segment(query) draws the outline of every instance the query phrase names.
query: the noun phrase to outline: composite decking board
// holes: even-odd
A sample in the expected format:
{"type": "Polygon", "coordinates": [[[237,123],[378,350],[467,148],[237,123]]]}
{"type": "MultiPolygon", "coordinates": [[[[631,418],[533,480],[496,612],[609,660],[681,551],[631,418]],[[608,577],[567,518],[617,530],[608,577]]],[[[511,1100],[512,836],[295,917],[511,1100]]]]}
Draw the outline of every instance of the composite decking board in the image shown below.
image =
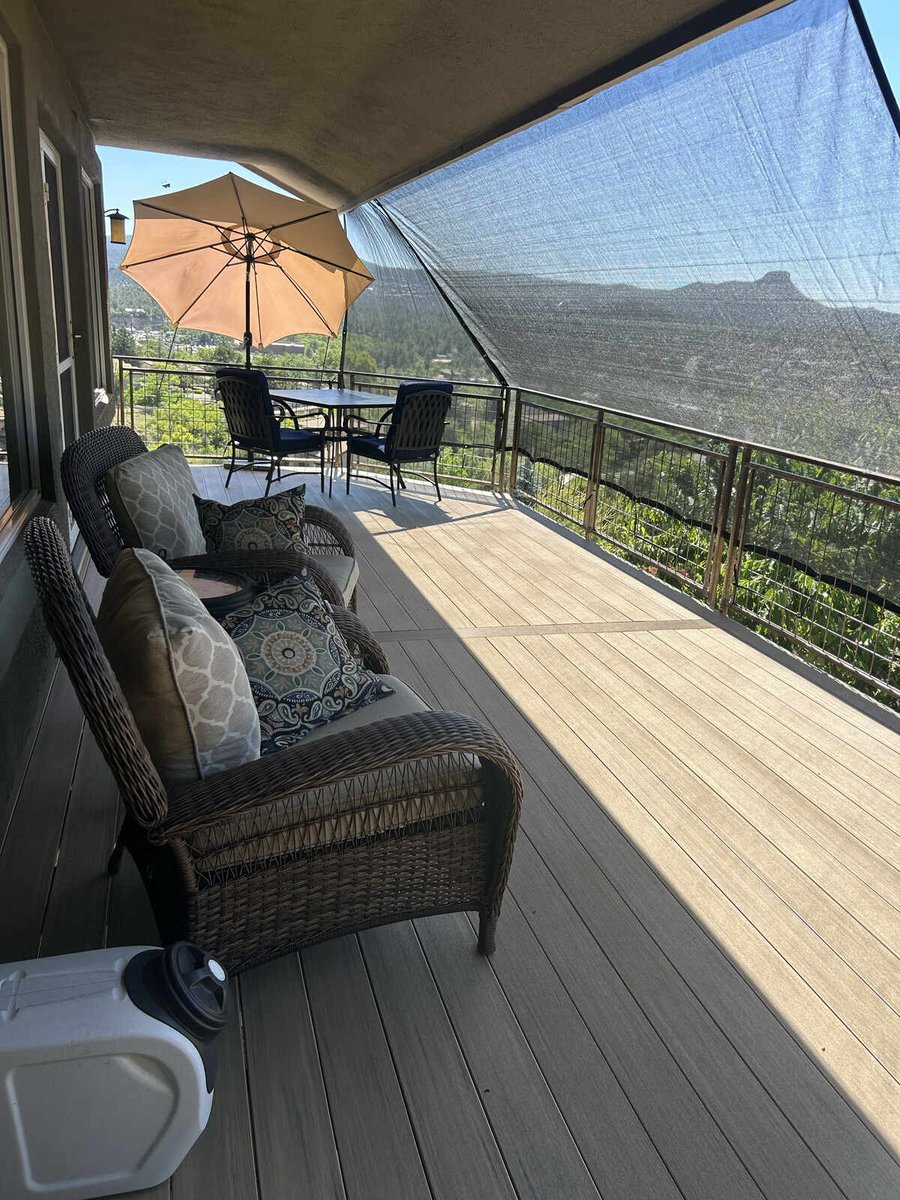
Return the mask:
{"type": "MultiPolygon", "coordinates": [[[[620,590],[613,588],[612,595],[597,594],[593,587],[585,588],[580,579],[570,580],[562,563],[562,571],[548,570],[546,558],[535,551],[528,538],[513,533],[513,522],[492,518],[485,528],[475,531],[469,525],[460,530],[451,525],[446,538],[455,549],[457,557],[493,568],[499,585],[520,593],[525,589],[542,597],[553,612],[553,620],[563,619],[560,614],[567,614],[569,619],[594,620],[628,616],[643,612],[643,606],[635,602],[638,598],[624,595],[620,590]]],[[[590,581],[599,584],[604,567],[598,562],[599,569],[590,581]]]]}
{"type": "Polygon", "coordinates": [[[418,936],[493,1129],[519,1200],[540,1200],[559,1196],[571,1200],[599,1200],[598,1190],[517,1019],[488,964],[477,955],[475,933],[463,913],[415,921],[418,936]]]}
{"type": "Polygon", "coordinates": [[[693,635],[685,641],[692,647],[713,656],[727,670],[736,673],[744,692],[763,707],[775,704],[810,722],[812,727],[827,731],[829,736],[854,749],[866,760],[875,761],[895,773],[898,754],[898,733],[847,704],[840,704],[840,713],[820,702],[823,690],[780,663],[769,660],[754,647],[750,647],[724,629],[716,629],[711,624],[700,639],[693,635]]]}
{"type": "MultiPolygon", "coordinates": [[[[514,1188],[484,1108],[412,925],[407,922],[361,933],[359,941],[428,1178],[435,1200],[517,1200],[514,1188]]],[[[471,944],[463,951],[470,956],[474,952],[471,944]]]]}
{"type": "Polygon", "coordinates": [[[219,1038],[218,1051],[218,1068],[213,1105],[207,1128],[171,1179],[172,1200],[197,1200],[208,1197],[218,1200],[257,1200],[258,1194],[254,1143],[252,1134],[240,1013],[235,1011],[231,1021],[219,1038]]]}
{"type": "MultiPolygon", "coordinates": [[[[790,1027],[790,1013],[809,1001],[806,987],[765,944],[758,977],[766,981],[781,974],[781,1007],[767,999],[765,989],[752,986],[727,955],[726,945],[706,932],[672,891],[674,881],[684,874],[677,856],[671,864],[658,849],[651,855],[665,872],[658,870],[631,844],[549,744],[542,739],[511,699],[490,679],[464,646],[406,647],[429,677],[441,680],[443,703],[483,716],[508,740],[525,768],[542,781],[546,813],[528,804],[523,815],[523,829],[533,831],[538,817],[545,826],[551,809],[560,815],[717,1022],[800,1133],[849,1196],[890,1198],[900,1190],[900,1166],[812,1056],[821,1048],[814,1040],[806,1047],[790,1027]],[[481,701],[483,711],[446,683],[453,677],[481,701]],[[437,650],[447,670],[433,667],[426,657],[437,650]]],[[[858,1045],[827,1009],[813,1014],[811,1025],[820,1041],[824,1030],[832,1048],[857,1053],[858,1045]]],[[[725,904],[724,932],[733,934],[733,945],[746,946],[746,933],[730,905],[725,904]]],[[[890,1107],[897,1089],[884,1086],[883,1071],[876,1079],[874,1110],[877,1117],[879,1101],[890,1107]]],[[[567,848],[561,858],[567,865],[572,851],[567,848]]],[[[701,877],[716,900],[719,894],[701,877]]]]}
{"type": "Polygon", "coordinates": [[[647,644],[658,661],[665,661],[672,669],[666,678],[683,678],[699,688],[709,704],[714,699],[733,727],[738,723],[753,735],[754,744],[760,746],[760,758],[772,762],[774,753],[784,754],[799,765],[795,768],[787,766],[799,779],[806,770],[812,772],[877,818],[896,828],[900,821],[900,774],[885,771],[881,776],[875,763],[865,775],[849,769],[841,759],[828,751],[837,749],[833,739],[822,729],[813,742],[805,735],[811,731],[793,724],[792,735],[784,750],[781,745],[786,727],[779,711],[762,707],[742,694],[739,674],[716,668],[715,662],[703,652],[685,653],[684,645],[668,636],[668,631],[654,631],[663,634],[647,644]]]}
{"type": "MultiPolygon", "coordinates": [[[[886,1124],[894,1144],[900,1145],[900,1119],[896,1119],[897,1083],[812,989],[789,961],[785,959],[743,914],[726,889],[724,893],[681,847],[675,835],[642,804],[593,753],[586,755],[583,741],[499,654],[488,666],[503,688],[507,686],[525,715],[548,737],[576,777],[596,799],[659,870],[665,871],[678,891],[777,1010],[781,1008],[815,1056],[824,1039],[828,1048],[825,1069],[832,1060],[840,1063],[840,1078],[848,1094],[878,1131],[886,1124]]],[[[584,836],[592,836],[590,822],[584,836]]]]}
{"type": "MultiPolygon", "coordinates": [[[[900,961],[894,952],[898,913],[804,832],[789,822],[768,802],[765,778],[756,789],[727,764],[741,757],[739,745],[720,745],[715,727],[686,705],[674,711],[666,704],[664,690],[651,674],[634,670],[628,656],[617,653],[606,638],[551,639],[551,645],[576,666],[601,663],[607,668],[602,677],[603,693],[617,706],[612,712],[626,713],[645,728],[656,745],[669,751],[697,778],[680,791],[683,800],[703,819],[815,928],[828,934],[833,924],[849,938],[849,946],[840,952],[851,962],[856,951],[855,940],[867,946],[869,937],[878,937],[880,945],[870,947],[887,968],[879,989],[897,1009],[900,1005],[900,961]],[[799,871],[784,872],[788,863],[799,871]]],[[[636,657],[639,649],[631,639],[628,654],[636,657]]],[[[660,769],[664,779],[673,778],[664,762],[660,769]]],[[[840,939],[831,943],[838,950],[840,939]]]]}
{"type": "Polygon", "coordinates": [[[654,621],[630,621],[501,626],[418,629],[405,629],[401,628],[379,631],[379,641],[386,642],[413,640],[423,640],[488,638],[502,636],[531,637],[542,637],[555,633],[593,632],[598,633],[639,631],[646,632],[673,628],[678,629],[699,626],[704,622],[691,618],[676,620],[654,621]]]}
{"type": "MultiPolygon", "coordinates": [[[[730,1112],[730,1131],[734,1142],[749,1141],[755,1128],[758,1141],[750,1146],[748,1168],[752,1171],[758,1159],[775,1158],[774,1171],[764,1191],[770,1192],[776,1176],[786,1177],[787,1164],[795,1164],[792,1195],[814,1198],[839,1194],[752,1073],[673,971],[644,930],[631,918],[630,909],[617,940],[623,958],[634,960],[617,970],[625,985],[641,966],[638,948],[642,938],[645,944],[643,971],[644,1009],[647,994],[667,1016],[662,1035],[650,1030],[640,1016],[629,1010],[629,999],[614,993],[596,997],[601,1010],[609,1010],[608,1028],[595,1021],[596,1036],[622,1072],[622,1064],[650,1057],[658,1038],[670,1048],[681,1043],[680,1058],[689,1064],[671,1102],[684,1106],[696,1101],[688,1078],[705,1069],[709,1084],[739,1095],[739,1108],[730,1112]]],[[[520,885],[518,871],[524,840],[537,836],[545,853],[548,845],[546,799],[529,790],[511,882],[511,895],[518,904],[533,909],[534,879],[520,885]]],[[[635,1081],[632,1070],[624,1069],[624,1086],[632,1091],[632,1104],[647,1122],[651,1138],[656,1133],[671,1154],[673,1148],[666,1145],[667,1121],[652,1106],[653,1087],[648,1079],[635,1081]]],[[[554,853],[557,869],[573,872],[578,855],[587,856],[571,835],[562,834],[554,853]]],[[[613,892],[603,879],[606,907],[596,921],[612,939],[615,915],[609,905],[613,892]]],[[[454,707],[471,708],[456,689],[444,689],[441,700],[454,707]]],[[[555,958],[557,935],[542,940],[548,957],[555,958]]],[[[654,1077],[665,1078],[668,1063],[655,1059],[654,1077]]],[[[582,861],[580,870],[597,885],[600,876],[582,861]]],[[[707,1095],[705,1102],[714,1119],[721,1116],[722,1104],[713,1105],[707,1095]]],[[[669,1165],[689,1193],[693,1184],[678,1174],[674,1163],[669,1165]]],[[[507,914],[503,914],[498,940],[502,946],[507,914]]],[[[594,988],[600,977],[592,959],[594,988]]],[[[621,905],[617,920],[622,923],[624,910],[621,905]]],[[[560,838],[561,823],[557,823],[556,843],[560,838]]],[[[763,1163],[756,1169],[763,1175],[767,1166],[763,1163]]],[[[630,1006],[642,1003],[639,995],[630,1006]]]]}
{"type": "MultiPolygon", "coordinates": [[[[649,818],[674,832],[678,842],[695,863],[764,935],[772,945],[796,970],[895,1079],[900,1075],[900,1040],[893,1010],[821,940],[811,935],[809,928],[784,902],[780,901],[712,828],[693,814],[668,778],[679,769],[668,753],[629,716],[611,707],[599,720],[584,703],[575,700],[556,674],[536,659],[531,644],[526,651],[516,639],[497,639],[491,644],[530,685],[539,688],[543,702],[562,708],[561,698],[564,691],[569,695],[563,718],[574,737],[572,753],[581,770],[588,774],[602,766],[609,769],[639,803],[649,818]]],[[[545,648],[546,659],[553,661],[552,647],[545,648]]]]}
{"type": "Polygon", "coordinates": [[[299,1191],[319,1200],[345,1200],[345,1191],[300,961],[295,953],[245,973],[239,980],[243,1016],[247,1069],[261,1200],[283,1200],[299,1191]]]}
{"type": "Polygon", "coordinates": [[[496,951],[490,963],[600,1193],[621,1200],[678,1200],[682,1195],[636,1111],[522,913],[513,894],[506,895],[496,951]]]}
{"type": "Polygon", "coordinates": [[[60,669],[54,679],[49,702],[0,849],[0,913],[15,914],[15,921],[0,921],[0,962],[33,957],[38,951],[41,929],[80,745],[85,720],[66,671],[60,669]]]}
{"type": "Polygon", "coordinates": [[[118,791],[109,769],[92,735],[85,730],[77,763],[59,849],[59,865],[54,873],[41,936],[40,951],[42,955],[64,954],[103,947],[107,917],[110,878],[105,869],[115,842],[117,830],[118,791]]]}
{"type": "Polygon", "coordinates": [[[773,679],[769,673],[763,675],[746,669],[751,656],[737,640],[721,630],[715,630],[717,638],[673,640],[671,644],[682,653],[696,654],[698,659],[720,673],[724,670],[738,680],[743,695],[765,713],[776,713],[786,729],[796,732],[815,745],[825,743],[830,755],[862,778],[876,778],[895,791],[900,780],[900,737],[891,733],[892,745],[887,745],[856,725],[845,721],[835,721],[831,713],[818,704],[813,694],[821,690],[809,684],[806,692],[794,688],[788,703],[782,703],[784,697],[767,685],[773,679]]]}
{"type": "MultiPolygon", "coordinates": [[[[716,744],[727,746],[726,763],[736,772],[767,789],[773,800],[785,806],[789,816],[825,837],[835,839],[842,854],[864,853],[873,872],[877,872],[886,897],[895,905],[900,899],[895,863],[900,859],[900,820],[892,820],[893,801],[877,790],[867,795],[864,784],[851,796],[833,784],[732,713],[707,692],[702,679],[696,679],[683,659],[674,668],[653,636],[636,643],[625,635],[623,657],[633,659],[633,668],[644,668],[649,675],[654,673],[673,698],[667,705],[680,721],[693,712],[705,717],[714,728],[716,744]]],[[[621,640],[614,636],[607,639],[609,646],[623,645],[621,640]]]]}
{"type": "Polygon", "coordinates": [[[301,956],[319,1053],[348,1200],[431,1200],[432,1195],[357,939],[353,935],[304,950],[301,956]]]}
{"type": "Polygon", "coordinates": [[[110,886],[106,938],[107,946],[146,945],[159,945],[159,936],[149,899],[137,868],[127,852],[123,857],[119,872],[112,878],[110,886]]]}
{"type": "MultiPolygon", "coordinates": [[[[847,701],[824,686],[819,686],[791,665],[780,660],[762,638],[758,648],[739,636],[732,636],[726,628],[703,631],[703,636],[715,644],[715,653],[721,652],[725,661],[739,663],[742,675],[756,682],[775,698],[801,707],[826,724],[837,721],[842,737],[863,736],[866,749],[870,739],[879,743],[895,755],[897,742],[898,714],[889,710],[880,711],[878,720],[851,702],[858,699],[851,689],[846,688],[847,701]]],[[[877,747],[869,752],[876,753],[877,747]]]]}

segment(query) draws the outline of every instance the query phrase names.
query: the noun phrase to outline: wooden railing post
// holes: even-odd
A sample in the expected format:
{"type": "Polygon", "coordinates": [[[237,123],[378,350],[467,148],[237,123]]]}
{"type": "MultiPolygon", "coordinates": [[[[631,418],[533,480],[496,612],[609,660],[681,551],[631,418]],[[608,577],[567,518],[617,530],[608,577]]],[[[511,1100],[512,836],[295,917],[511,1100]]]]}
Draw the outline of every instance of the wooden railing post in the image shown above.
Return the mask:
{"type": "Polygon", "coordinates": [[[516,491],[518,462],[520,439],[522,406],[520,389],[516,389],[513,401],[514,407],[512,448],[510,453],[509,476],[507,488],[509,495],[514,496],[516,491]]]}
{"type": "Polygon", "coordinates": [[[605,436],[604,410],[598,408],[592,434],[591,452],[587,485],[587,492],[584,510],[584,526],[585,534],[589,535],[595,531],[599,488],[602,472],[602,464],[605,436]]]}
{"type": "Polygon", "coordinates": [[[742,452],[730,532],[728,539],[728,549],[719,607],[722,614],[727,614],[733,596],[748,515],[750,497],[752,492],[751,471],[751,450],[745,446],[742,452]]]}
{"type": "Polygon", "coordinates": [[[713,609],[717,608],[719,586],[721,581],[722,562],[732,498],[738,451],[738,444],[732,444],[729,449],[728,456],[721,465],[712,527],[710,533],[710,543],[703,584],[704,594],[707,604],[713,609]]]}

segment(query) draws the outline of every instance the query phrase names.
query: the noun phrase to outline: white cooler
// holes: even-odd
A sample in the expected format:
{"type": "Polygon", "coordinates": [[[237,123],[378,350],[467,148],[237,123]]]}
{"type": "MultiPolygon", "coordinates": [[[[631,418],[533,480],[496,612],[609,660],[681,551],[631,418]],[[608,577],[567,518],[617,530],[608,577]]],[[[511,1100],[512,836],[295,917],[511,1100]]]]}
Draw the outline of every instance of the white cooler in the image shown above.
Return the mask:
{"type": "Polygon", "coordinates": [[[182,941],[164,950],[150,947],[120,948],[0,965],[0,1198],[18,1200],[39,1196],[62,1200],[80,1200],[153,1186],[172,1175],[206,1126],[211,1107],[216,1068],[216,1038],[228,1021],[230,1002],[226,972],[199,948],[182,941]]]}

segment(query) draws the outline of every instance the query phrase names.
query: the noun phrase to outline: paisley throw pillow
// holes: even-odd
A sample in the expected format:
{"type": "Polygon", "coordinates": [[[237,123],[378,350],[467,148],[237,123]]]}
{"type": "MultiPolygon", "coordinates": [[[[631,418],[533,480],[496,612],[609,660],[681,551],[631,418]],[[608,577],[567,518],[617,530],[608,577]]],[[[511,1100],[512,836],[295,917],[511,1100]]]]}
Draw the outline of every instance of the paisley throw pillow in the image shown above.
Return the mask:
{"type": "Polygon", "coordinates": [[[336,626],[312,578],[305,569],[281,584],[270,588],[223,618],[221,624],[234,640],[246,668],[260,721],[262,755],[290,745],[313,729],[394,692],[375,675],[359,665],[336,626]]]}
{"type": "Polygon", "coordinates": [[[274,496],[247,499],[228,505],[194,495],[194,501],[207,551],[213,553],[225,551],[288,550],[307,551],[304,529],[305,501],[305,483],[291,490],[274,496]]]}

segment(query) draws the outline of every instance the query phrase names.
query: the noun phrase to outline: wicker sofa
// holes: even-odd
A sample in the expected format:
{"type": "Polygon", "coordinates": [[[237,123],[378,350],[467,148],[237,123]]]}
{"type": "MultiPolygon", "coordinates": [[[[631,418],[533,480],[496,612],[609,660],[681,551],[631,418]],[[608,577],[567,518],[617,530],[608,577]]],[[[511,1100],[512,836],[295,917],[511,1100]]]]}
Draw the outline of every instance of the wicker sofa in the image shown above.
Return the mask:
{"type": "MultiPolygon", "coordinates": [[[[111,468],[146,452],[147,446],[135,431],[125,426],[110,426],[84,434],[67,448],[61,460],[61,474],[64,492],[95,566],[102,576],[108,577],[119,554],[127,542],[116,520],[106,494],[104,480],[111,468]]],[[[322,507],[306,504],[304,521],[309,555],[292,557],[285,552],[258,551],[185,557],[171,562],[176,569],[211,568],[248,573],[292,565],[308,565],[327,600],[356,610],[356,586],[355,547],[351,536],[339,518],[322,507]]]]}
{"type": "MultiPolygon", "coordinates": [[[[480,950],[487,955],[493,951],[496,924],[511,862],[522,797],[521,781],[513,755],[496,735],[470,716],[428,710],[420,700],[402,715],[336,723],[299,744],[168,791],[155,768],[97,634],[94,619],[57,528],[46,518],[34,518],[25,533],[25,549],[50,631],[77,692],[92,731],[118,783],[126,811],[122,839],[142,874],[163,940],[188,938],[214,953],[236,972],[309,944],[371,926],[444,912],[478,911],[480,950]]],[[[354,654],[373,671],[388,669],[377,643],[354,615],[338,608],[335,614],[354,654]]]]}

